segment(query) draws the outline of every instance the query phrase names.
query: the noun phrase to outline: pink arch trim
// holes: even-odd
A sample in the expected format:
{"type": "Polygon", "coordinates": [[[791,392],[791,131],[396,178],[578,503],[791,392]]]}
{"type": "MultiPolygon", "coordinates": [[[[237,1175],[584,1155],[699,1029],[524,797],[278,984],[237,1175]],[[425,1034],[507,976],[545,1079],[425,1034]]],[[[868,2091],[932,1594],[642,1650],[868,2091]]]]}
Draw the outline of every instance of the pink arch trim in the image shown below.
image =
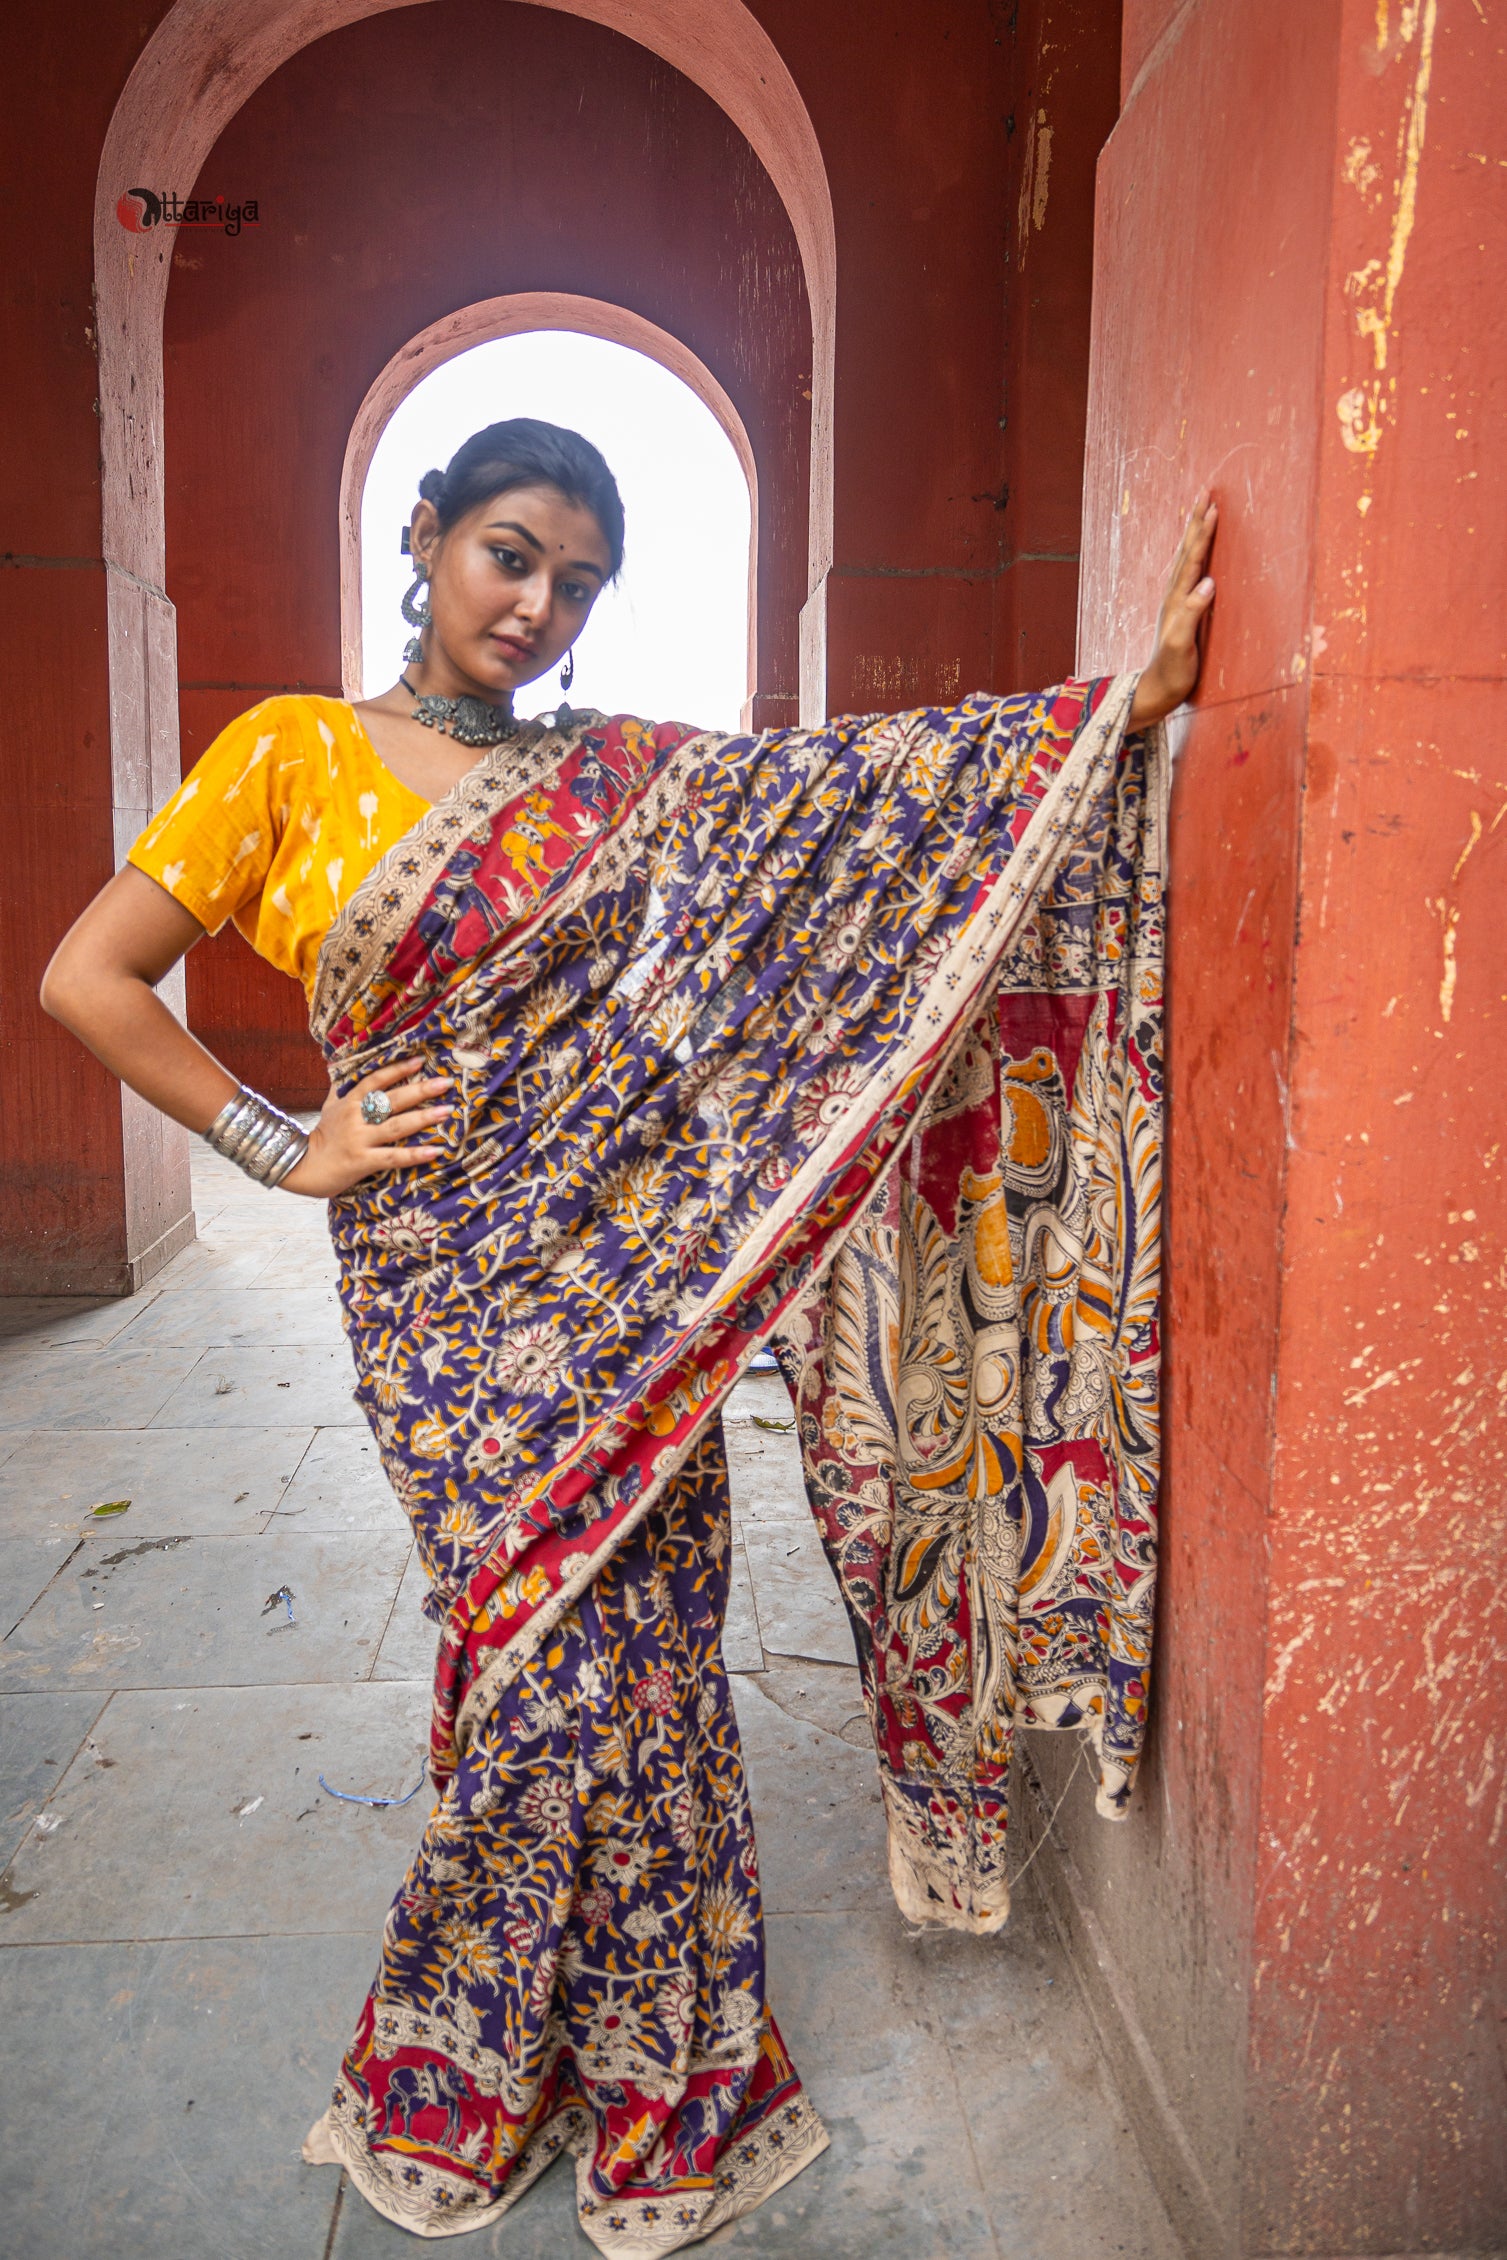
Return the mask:
{"type": "Polygon", "coordinates": [[[373,381],[352,424],[343,463],[340,494],[341,611],[342,675],[347,695],[360,697],[362,678],[361,563],[361,509],[366,480],[379,439],[399,405],[435,368],[478,344],[531,331],[564,330],[597,337],[632,348],[659,362],[696,394],[716,418],[736,452],[749,487],[751,529],[748,592],[748,695],[755,690],[757,557],[759,510],[757,467],[745,425],[734,403],[710,369],[683,342],[631,309],[578,294],[535,292],[504,295],[467,306],[426,327],[399,349],[373,381]]]}

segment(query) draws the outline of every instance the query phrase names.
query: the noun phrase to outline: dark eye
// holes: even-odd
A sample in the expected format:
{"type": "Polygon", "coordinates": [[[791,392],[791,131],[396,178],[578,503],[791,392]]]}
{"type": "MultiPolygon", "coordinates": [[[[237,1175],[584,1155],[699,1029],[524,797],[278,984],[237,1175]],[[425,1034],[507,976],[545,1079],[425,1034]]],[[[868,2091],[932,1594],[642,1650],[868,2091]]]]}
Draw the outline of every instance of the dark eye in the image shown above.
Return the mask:
{"type": "Polygon", "coordinates": [[[570,580],[559,583],[559,592],[568,602],[583,603],[588,601],[593,593],[591,586],[575,580],[570,580]]]}
{"type": "Polygon", "coordinates": [[[492,548],[493,556],[504,570],[515,573],[527,571],[526,562],[519,552],[505,545],[497,545],[492,548]]]}

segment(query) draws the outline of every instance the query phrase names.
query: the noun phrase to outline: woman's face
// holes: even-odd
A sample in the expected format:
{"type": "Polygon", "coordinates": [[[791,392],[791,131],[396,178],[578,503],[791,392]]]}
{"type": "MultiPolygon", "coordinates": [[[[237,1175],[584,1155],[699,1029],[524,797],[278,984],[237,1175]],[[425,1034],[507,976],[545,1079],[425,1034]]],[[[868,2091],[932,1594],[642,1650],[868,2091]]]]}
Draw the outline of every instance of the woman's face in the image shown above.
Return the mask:
{"type": "Polygon", "coordinates": [[[432,623],[423,635],[426,671],[432,677],[455,675],[458,685],[495,703],[557,666],[582,629],[612,568],[607,542],[594,514],[549,485],[513,487],[472,510],[441,535],[434,507],[421,501],[413,515],[410,543],[417,568],[428,574],[432,623]]]}

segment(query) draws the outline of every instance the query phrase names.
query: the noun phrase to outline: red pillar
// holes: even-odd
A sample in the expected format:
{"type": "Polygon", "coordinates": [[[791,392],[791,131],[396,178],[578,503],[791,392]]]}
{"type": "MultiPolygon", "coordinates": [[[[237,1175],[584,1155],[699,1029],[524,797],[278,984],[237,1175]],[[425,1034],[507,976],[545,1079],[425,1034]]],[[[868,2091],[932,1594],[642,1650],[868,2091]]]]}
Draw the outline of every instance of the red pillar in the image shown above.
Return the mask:
{"type": "Polygon", "coordinates": [[[993,607],[993,686],[1001,690],[1039,688],[1071,673],[1075,654],[1090,340],[1096,166],[1118,112],[1120,0],[1022,0],[1012,13],[1005,259],[1005,379],[1002,397],[1002,477],[995,503],[1002,540],[993,607]]]}
{"type": "Polygon", "coordinates": [[[27,216],[8,244],[7,460],[0,582],[0,667],[6,684],[5,807],[7,838],[0,903],[0,1294],[118,1294],[139,1285],[191,1236],[186,1137],[126,1095],[36,1003],[41,973],[60,935],[114,869],[115,859],[177,772],[172,612],[162,593],[103,552],[92,231],[96,167],[110,113],[143,37],[142,10],[108,4],[92,11],[86,44],[68,17],[37,11],[13,25],[3,165],[8,209],[27,216]]]}
{"type": "Polygon", "coordinates": [[[1507,196],[1500,160],[1501,35],[1470,0],[1332,0],[1280,11],[1245,0],[1136,0],[1126,13],[1126,106],[1101,164],[1083,612],[1086,661],[1106,665],[1145,645],[1181,511],[1202,481],[1220,494],[1219,601],[1200,701],[1177,765],[1172,848],[1169,1452],[1156,1740],[1136,1812],[1120,1833],[1063,1815],[1072,1852],[1055,1885],[1148,2148],[1200,2254],[1411,2254],[1498,2248],[1507,2210],[1500,1952],[1507,1726],[1501,1697],[1504,1373],[1503,974],[1492,909],[1507,872],[1507,779],[1500,753],[1507,464],[1489,425],[1503,360],[1507,196]]]}
{"type": "Polygon", "coordinates": [[[815,124],[832,190],[838,249],[833,545],[812,560],[812,590],[803,619],[804,716],[911,706],[1058,679],[1072,669],[1088,348],[1094,165],[1116,110],[1119,0],[1026,0],[1016,9],[918,9],[900,0],[811,8],[799,0],[757,0],[757,11],[788,62],[815,124]]]}

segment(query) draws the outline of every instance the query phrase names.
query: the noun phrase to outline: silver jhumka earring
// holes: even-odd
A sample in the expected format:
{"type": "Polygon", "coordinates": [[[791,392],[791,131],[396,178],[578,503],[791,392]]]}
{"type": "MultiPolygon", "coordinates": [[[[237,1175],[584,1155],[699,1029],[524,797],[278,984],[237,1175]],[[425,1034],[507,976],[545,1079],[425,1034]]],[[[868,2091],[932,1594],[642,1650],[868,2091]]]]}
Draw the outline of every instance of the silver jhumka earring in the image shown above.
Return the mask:
{"type": "Polygon", "coordinates": [[[573,645],[569,650],[560,671],[559,681],[562,692],[568,692],[573,685],[575,674],[575,655],[573,645]]]}
{"type": "Polygon", "coordinates": [[[428,575],[420,571],[402,598],[401,605],[402,618],[417,631],[405,647],[403,655],[404,664],[419,662],[423,657],[421,630],[431,622],[431,610],[427,595],[420,602],[418,592],[428,588],[428,575]]]}

